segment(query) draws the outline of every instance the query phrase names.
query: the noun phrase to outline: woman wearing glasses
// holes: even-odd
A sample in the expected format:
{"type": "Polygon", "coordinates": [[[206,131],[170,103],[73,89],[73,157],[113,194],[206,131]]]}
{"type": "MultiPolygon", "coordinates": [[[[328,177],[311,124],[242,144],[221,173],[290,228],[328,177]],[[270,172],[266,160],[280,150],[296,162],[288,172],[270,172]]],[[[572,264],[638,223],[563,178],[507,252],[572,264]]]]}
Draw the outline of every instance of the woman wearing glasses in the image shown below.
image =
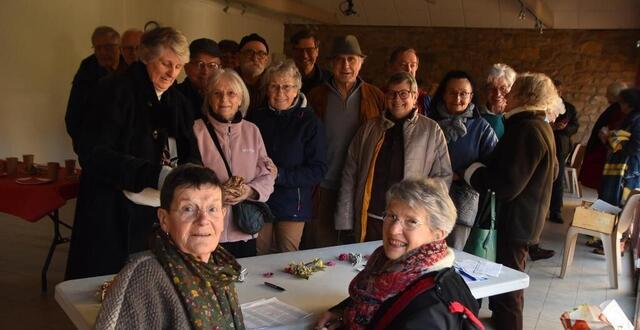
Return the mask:
{"type": "Polygon", "coordinates": [[[238,280],[241,267],[232,255],[218,245],[223,230],[225,210],[222,203],[223,197],[221,186],[216,176],[211,170],[195,165],[186,165],[177,168],[168,175],[160,195],[160,208],[156,211],[161,225],[153,233],[150,243],[150,250],[134,256],[116,277],[108,289],[95,325],[94,329],[245,329],[234,282],[238,280]]]}
{"type": "Polygon", "coordinates": [[[386,205],[383,220],[383,244],[371,254],[365,268],[349,284],[349,297],[323,314],[318,321],[315,329],[470,329],[483,328],[477,317],[478,305],[464,281],[453,269],[454,252],[448,248],[444,239],[455,224],[456,212],[443,181],[423,178],[404,180],[393,185],[386,194],[386,205]]]}
{"type": "Polygon", "coordinates": [[[398,72],[388,79],[385,97],[385,110],[382,115],[371,119],[361,126],[351,142],[343,172],[335,219],[336,230],[353,230],[357,242],[377,240],[382,239],[382,221],[385,202],[385,193],[392,185],[406,178],[419,177],[441,178],[450,185],[452,173],[449,157],[443,133],[435,122],[416,113],[417,85],[415,78],[407,72],[398,72]]]}
{"type": "Polygon", "coordinates": [[[458,174],[474,162],[478,161],[482,162],[487,160],[498,140],[488,122],[481,117],[476,107],[474,93],[474,86],[472,80],[468,74],[462,71],[450,71],[443,78],[434,96],[430,113],[430,117],[438,123],[444,133],[454,174],[454,178],[450,190],[450,194],[457,208],[458,215],[456,225],[447,240],[450,246],[462,251],[474,222],[478,204],[479,196],[477,192],[462,180],[458,174]]]}
{"type": "Polygon", "coordinates": [[[268,154],[278,168],[278,172],[273,193],[267,202],[275,217],[275,223],[266,223],[259,235],[257,243],[258,254],[266,254],[272,252],[285,252],[298,250],[305,223],[312,219],[312,191],[322,180],[326,171],[326,146],[325,131],[313,110],[307,103],[306,96],[299,91],[302,85],[301,75],[293,61],[288,60],[269,67],[263,76],[261,89],[266,91],[266,104],[256,110],[248,120],[253,121],[260,130],[268,154]]]}
{"type": "Polygon", "coordinates": [[[249,95],[246,87],[239,75],[232,69],[219,69],[212,76],[207,85],[207,91],[202,109],[203,119],[196,120],[193,127],[204,165],[212,170],[223,183],[224,204],[228,208],[224,220],[224,230],[220,239],[221,245],[237,258],[256,256],[256,236],[241,231],[233,221],[233,211],[230,207],[247,199],[263,202],[267,200],[273,191],[276,168],[267,156],[262,137],[257,127],[253,124],[243,119],[243,115],[249,105],[249,95]]]}

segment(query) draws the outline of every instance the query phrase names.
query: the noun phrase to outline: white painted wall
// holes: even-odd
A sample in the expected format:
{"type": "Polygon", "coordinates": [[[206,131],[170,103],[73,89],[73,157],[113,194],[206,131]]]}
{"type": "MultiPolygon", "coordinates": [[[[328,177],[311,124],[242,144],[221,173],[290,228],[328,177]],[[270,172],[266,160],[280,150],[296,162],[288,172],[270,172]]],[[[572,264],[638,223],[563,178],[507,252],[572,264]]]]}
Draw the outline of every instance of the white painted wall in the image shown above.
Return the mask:
{"type": "Polygon", "coordinates": [[[31,153],[35,154],[36,162],[59,161],[75,157],[71,147],[71,141],[65,130],[64,117],[72,79],[82,59],[92,53],[90,35],[97,25],[109,25],[122,32],[131,27],[142,28],[145,22],[152,20],[174,27],[183,32],[189,40],[204,37],[220,40],[227,38],[239,41],[241,37],[252,32],[258,32],[269,42],[271,53],[283,53],[284,37],[284,26],[282,21],[276,18],[258,15],[249,10],[243,15],[236,9],[231,8],[227,14],[222,12],[223,4],[209,0],[22,0],[18,1],[2,1],[0,13],[0,144],[0,158],[31,153]]]}

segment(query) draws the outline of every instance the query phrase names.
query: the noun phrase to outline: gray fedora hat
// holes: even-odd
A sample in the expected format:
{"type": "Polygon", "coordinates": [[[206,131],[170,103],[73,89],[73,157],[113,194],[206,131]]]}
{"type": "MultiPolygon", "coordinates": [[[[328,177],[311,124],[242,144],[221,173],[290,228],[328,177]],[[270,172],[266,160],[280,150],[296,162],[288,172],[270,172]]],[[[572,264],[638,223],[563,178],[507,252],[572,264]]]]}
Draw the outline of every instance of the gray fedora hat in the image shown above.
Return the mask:
{"type": "Polygon", "coordinates": [[[335,57],[339,55],[357,55],[363,57],[367,57],[362,52],[357,38],[353,35],[346,35],[337,37],[333,40],[333,44],[331,52],[329,58],[335,57]]]}

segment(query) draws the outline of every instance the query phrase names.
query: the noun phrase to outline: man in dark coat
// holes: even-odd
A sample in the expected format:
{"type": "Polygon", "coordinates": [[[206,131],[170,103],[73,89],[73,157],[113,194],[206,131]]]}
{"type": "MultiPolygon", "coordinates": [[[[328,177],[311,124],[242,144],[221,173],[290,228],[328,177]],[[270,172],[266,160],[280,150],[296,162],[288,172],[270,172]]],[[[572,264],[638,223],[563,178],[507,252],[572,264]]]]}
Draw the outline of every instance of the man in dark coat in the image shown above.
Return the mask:
{"type": "Polygon", "coordinates": [[[72,140],[74,152],[78,153],[79,136],[81,132],[82,124],[86,114],[87,108],[92,92],[100,79],[115,71],[123,72],[126,67],[126,64],[120,53],[120,36],[118,32],[112,28],[107,26],[99,26],[94,31],[91,38],[94,53],[86,58],[82,61],[79,68],[74,77],[67,107],[67,111],[65,117],[66,128],[68,133],[72,140]]]}
{"type": "Polygon", "coordinates": [[[193,123],[188,101],[173,85],[183,63],[188,60],[188,55],[186,38],[171,28],[163,27],[147,32],[143,37],[141,47],[141,62],[134,62],[123,75],[115,75],[101,81],[98,86],[96,97],[91,101],[92,113],[83,130],[80,157],[83,167],[67,266],[66,279],[71,279],[117,273],[125,263],[129,254],[147,249],[147,237],[157,219],[155,207],[145,206],[154,204],[153,190],[160,188],[172,165],[186,163],[201,163],[199,152],[192,127],[193,123]],[[173,39],[182,39],[184,45],[178,44],[179,51],[173,51],[167,45],[159,56],[148,50],[157,47],[158,34],[174,34],[173,39]]]}
{"type": "Polygon", "coordinates": [[[302,86],[301,90],[305,95],[313,88],[322,84],[331,78],[331,74],[330,72],[319,67],[317,63],[317,59],[319,55],[319,45],[320,43],[314,32],[308,29],[303,29],[292,36],[290,40],[293,52],[292,57],[296,65],[302,76],[302,86]]]}
{"type": "MultiPolygon", "coordinates": [[[[563,98],[563,102],[565,109],[565,113],[558,116],[552,126],[556,145],[556,149],[559,167],[559,174],[554,182],[553,187],[551,200],[549,217],[550,221],[557,223],[563,223],[561,212],[563,205],[563,181],[565,166],[565,160],[571,151],[572,147],[571,137],[577,133],[579,125],[575,106],[568,102],[563,98]]],[[[563,89],[560,81],[556,80],[554,82],[558,91],[558,95],[562,97],[562,93],[563,89]]]]}
{"type": "Polygon", "coordinates": [[[207,84],[212,74],[222,66],[221,58],[222,54],[216,42],[210,39],[203,38],[192,41],[189,47],[190,53],[190,61],[184,66],[187,77],[177,87],[191,103],[192,113],[194,120],[202,118],[202,110],[203,98],[206,93],[207,84]]]}

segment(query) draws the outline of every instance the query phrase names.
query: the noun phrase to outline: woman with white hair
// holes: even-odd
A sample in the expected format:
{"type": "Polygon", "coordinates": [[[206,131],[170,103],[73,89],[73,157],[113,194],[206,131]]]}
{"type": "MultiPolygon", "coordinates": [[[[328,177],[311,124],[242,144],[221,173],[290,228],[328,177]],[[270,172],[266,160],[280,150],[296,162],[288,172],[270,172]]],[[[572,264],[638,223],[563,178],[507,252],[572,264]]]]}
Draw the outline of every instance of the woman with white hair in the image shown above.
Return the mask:
{"type": "Polygon", "coordinates": [[[312,196],[314,188],[321,182],[327,169],[326,158],[326,140],[324,127],[309,105],[305,96],[300,90],[302,86],[301,75],[293,61],[288,60],[275,64],[267,69],[262,78],[262,90],[266,92],[266,103],[252,112],[250,120],[256,124],[262,134],[267,152],[278,168],[278,175],[275,181],[274,191],[267,202],[275,218],[273,223],[266,223],[259,235],[257,243],[258,254],[266,254],[272,252],[298,251],[305,223],[312,220],[312,196]]]}
{"type": "Polygon", "coordinates": [[[465,282],[453,269],[454,251],[448,247],[444,238],[451,232],[456,220],[456,210],[447,190],[446,182],[435,179],[420,178],[404,180],[391,186],[386,195],[386,203],[383,221],[382,245],[372,253],[364,269],[349,284],[349,297],[323,314],[314,329],[483,329],[482,323],[477,319],[478,305],[465,282]]]}
{"type": "Polygon", "coordinates": [[[129,254],[148,249],[147,239],[151,232],[153,224],[157,222],[154,208],[139,198],[144,192],[161,187],[166,176],[178,163],[200,163],[200,157],[192,130],[193,120],[189,115],[189,103],[174,86],[174,81],[189,58],[188,44],[184,34],[170,27],[158,27],[145,33],[141,38],[140,52],[141,62],[133,63],[124,74],[110,77],[98,85],[96,95],[87,111],[87,122],[80,145],[79,159],[83,168],[67,267],[66,279],[71,279],[117,273],[125,263],[129,254]]]}
{"type": "Polygon", "coordinates": [[[267,155],[261,134],[256,125],[242,118],[249,107],[250,97],[246,86],[238,74],[232,69],[219,69],[209,79],[202,108],[203,118],[195,121],[193,128],[204,165],[213,170],[222,183],[224,204],[227,209],[224,219],[224,231],[220,238],[220,244],[237,258],[256,256],[256,235],[241,231],[233,220],[233,211],[230,207],[246,200],[265,202],[273,192],[275,175],[275,167],[267,155]]]}
{"type": "Polygon", "coordinates": [[[503,115],[506,104],[506,96],[509,92],[516,78],[516,72],[509,66],[503,63],[496,63],[490,68],[486,82],[485,88],[486,96],[486,104],[479,106],[479,110],[482,116],[490,125],[494,130],[498,139],[500,139],[504,133],[504,119],[503,115]]]}
{"type": "MultiPolygon", "coordinates": [[[[484,164],[474,163],[465,172],[465,180],[478,191],[493,190],[500,203],[497,212],[498,244],[496,262],[517,270],[524,271],[529,246],[538,243],[550,204],[551,188],[558,171],[555,143],[552,129],[546,120],[549,111],[554,111],[552,105],[558,97],[556,89],[550,78],[540,73],[525,73],[518,76],[507,97],[507,103],[505,107],[505,133],[496,146],[490,159],[484,164]]],[[[490,298],[490,308],[493,312],[492,317],[497,329],[522,329],[523,325],[522,313],[524,301],[522,289],[490,298]]]]}

